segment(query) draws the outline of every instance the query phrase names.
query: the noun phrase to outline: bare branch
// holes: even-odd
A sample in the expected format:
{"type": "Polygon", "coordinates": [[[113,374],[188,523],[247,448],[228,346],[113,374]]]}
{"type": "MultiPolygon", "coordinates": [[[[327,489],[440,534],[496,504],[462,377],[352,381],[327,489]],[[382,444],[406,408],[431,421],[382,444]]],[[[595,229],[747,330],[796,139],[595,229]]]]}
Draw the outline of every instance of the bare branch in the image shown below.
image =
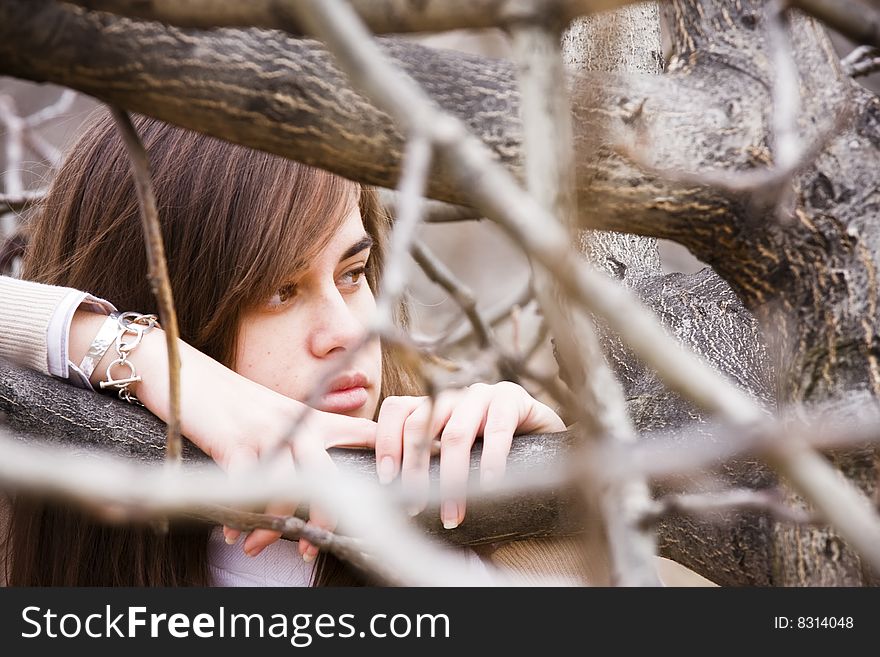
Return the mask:
{"type": "Polygon", "coordinates": [[[787,439],[774,446],[766,458],[769,464],[780,472],[796,491],[800,492],[822,517],[837,530],[873,569],[880,571],[880,516],[868,497],[840,472],[831,466],[827,460],[804,443],[790,435],[787,439]]]}
{"type": "Polygon", "coordinates": [[[774,165],[781,170],[791,170],[801,158],[802,149],[797,131],[797,123],[800,107],[800,94],[799,77],[788,35],[789,22],[784,9],[779,2],[773,1],[768,6],[768,40],[774,64],[773,113],[774,165]]]}
{"type": "Polygon", "coordinates": [[[155,198],[151,183],[148,156],[126,111],[113,106],[111,110],[127,151],[137,192],[148,259],[148,275],[152,291],[157,300],[161,320],[166,338],[169,374],[169,406],[166,453],[169,462],[180,462],[182,449],[180,422],[180,361],[178,347],[179,331],[155,198]]]}
{"type": "Polygon", "coordinates": [[[537,352],[546,342],[549,332],[549,328],[546,322],[541,317],[539,324],[538,329],[530,346],[522,351],[521,359],[527,364],[537,352]]]}
{"type": "Polygon", "coordinates": [[[24,141],[31,149],[50,164],[54,168],[60,164],[62,157],[61,151],[54,146],[35,130],[30,129],[24,132],[24,141]]]}
{"type": "MultiPolygon", "coordinates": [[[[523,145],[528,189],[542,207],[558,219],[563,229],[573,234],[577,229],[575,223],[573,135],[559,30],[542,25],[523,24],[513,28],[511,32],[521,91],[521,112],[524,131],[523,145]]],[[[578,404],[565,410],[581,419],[585,432],[593,441],[602,442],[610,440],[635,441],[635,431],[627,414],[622,389],[605,362],[592,321],[582,307],[571,304],[559,283],[545,268],[534,272],[536,293],[550,332],[554,336],[560,370],[578,404]]],[[[646,483],[638,477],[610,480],[590,476],[579,482],[586,498],[589,523],[595,526],[592,535],[607,536],[607,546],[601,544],[600,551],[609,553],[612,574],[605,574],[601,579],[625,586],[655,586],[660,584],[653,564],[656,548],[654,533],[636,524],[650,500],[646,483]]],[[[588,459],[588,452],[582,449],[577,455],[580,459],[588,459]]]]}
{"type": "Polygon", "coordinates": [[[816,515],[803,510],[787,506],[783,503],[780,491],[772,490],[734,489],[716,493],[667,495],[657,500],[648,514],[644,517],[643,522],[648,526],[655,526],[661,520],[670,515],[687,515],[716,517],[724,512],[737,511],[752,511],[765,512],[782,521],[798,524],[819,524],[823,523],[816,515]]]}
{"type": "Polygon", "coordinates": [[[64,89],[58,99],[50,105],[26,117],[25,122],[27,126],[30,130],[40,127],[49,121],[59,117],[70,109],[77,96],[75,91],[68,89],[64,89]]]}
{"type": "Polygon", "coordinates": [[[423,196],[432,161],[432,145],[428,137],[421,132],[421,127],[417,128],[411,132],[404,159],[404,167],[398,190],[398,205],[399,211],[390,240],[388,259],[382,279],[382,288],[376,303],[377,315],[374,331],[384,333],[393,327],[393,313],[406,287],[406,259],[416,238],[417,229],[421,223],[423,196]]]}
{"type": "Polygon", "coordinates": [[[3,175],[4,192],[14,198],[20,197],[24,192],[24,185],[22,179],[22,163],[24,155],[24,134],[26,127],[25,122],[17,113],[13,99],[9,96],[0,94],[0,119],[6,131],[5,148],[5,155],[6,169],[3,175]]]}
{"type": "Polygon", "coordinates": [[[629,452],[619,458],[612,453],[607,456],[607,467],[632,468],[653,480],[673,479],[687,472],[698,472],[714,468],[723,463],[749,455],[760,457],[773,450],[777,443],[785,443],[790,435],[797,435],[800,442],[818,450],[847,449],[880,443],[880,418],[875,411],[865,408],[855,417],[848,415],[826,415],[815,411],[795,420],[769,418],[746,430],[721,425],[709,428],[685,427],[677,431],[675,436],[653,435],[650,441],[642,441],[629,452]]]}
{"type": "MultiPolygon", "coordinates": [[[[503,26],[515,22],[547,18],[548,14],[555,14],[557,20],[564,23],[578,16],[604,11],[628,4],[636,0],[539,0],[532,2],[509,0],[432,0],[415,3],[408,0],[351,0],[350,4],[374,33],[434,32],[458,29],[476,29],[503,26]]],[[[224,0],[67,0],[72,3],[91,9],[111,12],[125,16],[159,21],[183,27],[202,28],[248,26],[285,30],[294,35],[302,35],[303,27],[296,12],[301,0],[251,0],[247,2],[230,2],[224,0]]]]}
{"type": "MultiPolygon", "coordinates": [[[[0,481],[7,487],[57,496],[91,508],[97,505],[129,507],[148,514],[189,515],[194,508],[203,508],[207,505],[244,506],[265,503],[270,500],[316,500],[339,517],[339,526],[349,536],[358,537],[357,563],[387,583],[428,586],[469,586],[483,584],[523,584],[518,579],[487,567],[475,568],[466,564],[463,557],[428,540],[389,505],[387,492],[355,476],[316,476],[307,470],[301,472],[294,482],[288,478],[266,477],[258,469],[231,480],[215,466],[174,469],[151,467],[125,460],[61,448],[55,445],[50,448],[18,443],[0,432],[0,481]]],[[[351,542],[336,542],[328,535],[323,537],[333,549],[353,547],[351,542]]],[[[548,584],[559,584],[564,582],[548,580],[548,584]]]]}
{"type": "MultiPolygon", "coordinates": [[[[509,298],[503,300],[493,307],[481,313],[488,325],[493,328],[510,318],[514,308],[525,309],[534,296],[532,286],[529,282],[521,288],[516,294],[509,298]]],[[[467,341],[473,334],[472,325],[466,318],[458,327],[451,330],[445,340],[445,344],[450,347],[456,347],[467,341]]]]}
{"type": "MultiPolygon", "coordinates": [[[[476,211],[465,206],[451,204],[431,199],[424,199],[423,204],[423,223],[452,223],[464,221],[478,221],[482,219],[476,211]]],[[[394,215],[398,214],[398,194],[394,191],[380,187],[379,193],[381,203],[389,214],[394,215]]]]}
{"type": "Polygon", "coordinates": [[[28,206],[41,200],[45,197],[46,189],[36,189],[38,190],[22,191],[17,194],[6,193],[0,194],[0,214],[7,212],[20,212],[28,206]]]}
{"type": "Polygon", "coordinates": [[[492,341],[492,330],[477,309],[476,299],[472,291],[463,285],[446,266],[421,241],[414,241],[412,248],[412,254],[415,260],[429,278],[440,286],[450,294],[468,318],[478,339],[479,345],[483,348],[489,347],[492,341]]]}
{"type": "Polygon", "coordinates": [[[242,531],[251,531],[261,528],[269,529],[279,532],[284,539],[294,541],[304,538],[320,549],[331,552],[340,558],[368,572],[376,571],[375,560],[365,553],[360,541],[354,538],[333,533],[295,516],[284,517],[238,510],[227,507],[215,506],[198,506],[185,514],[198,520],[205,521],[229,527],[242,531]]]}
{"type": "Polygon", "coordinates": [[[880,71],[880,49],[870,46],[859,46],[841,60],[841,65],[845,73],[851,77],[856,78],[870,75],[876,72],[880,71]]]}

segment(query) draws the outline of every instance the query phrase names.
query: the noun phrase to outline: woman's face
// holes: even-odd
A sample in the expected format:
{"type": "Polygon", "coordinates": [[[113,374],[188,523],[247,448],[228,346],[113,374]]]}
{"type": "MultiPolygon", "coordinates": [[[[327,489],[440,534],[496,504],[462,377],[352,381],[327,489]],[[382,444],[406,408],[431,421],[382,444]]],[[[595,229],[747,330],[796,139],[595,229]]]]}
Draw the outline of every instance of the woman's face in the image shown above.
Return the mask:
{"type": "MultiPolygon", "coordinates": [[[[355,348],[363,337],[375,311],[375,300],[364,273],[372,242],[363,225],[359,210],[356,206],[346,218],[327,246],[301,275],[288,283],[260,308],[244,313],[239,331],[235,370],[244,376],[291,398],[305,402],[331,370],[355,348]]],[[[381,382],[381,350],[379,340],[375,339],[363,348],[343,371],[331,379],[328,392],[316,404],[317,409],[357,417],[372,418],[377,407],[381,382]]]]}

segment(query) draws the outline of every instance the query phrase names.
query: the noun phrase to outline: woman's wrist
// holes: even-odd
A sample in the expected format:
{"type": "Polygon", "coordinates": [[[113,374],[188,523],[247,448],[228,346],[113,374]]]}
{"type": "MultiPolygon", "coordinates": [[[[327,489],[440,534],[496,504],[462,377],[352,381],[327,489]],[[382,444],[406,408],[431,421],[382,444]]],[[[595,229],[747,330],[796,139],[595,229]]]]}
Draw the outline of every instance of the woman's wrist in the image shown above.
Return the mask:
{"type": "MultiPolygon", "coordinates": [[[[157,326],[145,333],[140,343],[128,355],[127,359],[132,365],[136,374],[142,379],[133,386],[132,391],[144,405],[164,420],[167,416],[167,357],[164,332],[157,326]]],[[[81,362],[107,319],[107,315],[78,310],[73,317],[70,330],[69,355],[72,362],[81,362]]],[[[115,348],[112,344],[97,362],[89,378],[90,383],[96,391],[100,390],[100,381],[107,381],[107,367],[119,357],[115,348]]]]}
{"type": "MultiPolygon", "coordinates": [[[[77,309],[71,322],[68,349],[70,362],[81,363],[96,336],[107,319],[107,315],[77,309]]],[[[96,364],[89,378],[90,382],[94,388],[98,390],[98,384],[104,377],[107,366],[114,358],[115,350],[111,347],[96,364]]]]}

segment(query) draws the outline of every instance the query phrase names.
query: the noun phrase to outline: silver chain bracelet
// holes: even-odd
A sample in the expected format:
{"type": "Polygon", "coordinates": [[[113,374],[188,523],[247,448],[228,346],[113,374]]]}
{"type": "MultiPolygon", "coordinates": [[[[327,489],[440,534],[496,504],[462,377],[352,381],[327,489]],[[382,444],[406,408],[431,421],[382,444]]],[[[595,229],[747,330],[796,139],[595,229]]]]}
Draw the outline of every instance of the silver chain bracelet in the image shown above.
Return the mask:
{"type": "Polygon", "coordinates": [[[141,377],[137,375],[134,365],[128,358],[129,354],[139,345],[144,335],[159,324],[157,315],[151,314],[141,314],[134,312],[124,312],[118,318],[118,331],[115,342],[115,347],[118,357],[108,365],[105,374],[107,380],[99,382],[100,389],[112,388],[118,390],[119,398],[131,404],[144,406],[129,389],[129,385],[141,381],[141,377]],[[121,378],[114,378],[111,371],[117,367],[128,367],[129,376],[121,378]],[[132,339],[125,341],[126,335],[134,335],[132,339]]]}

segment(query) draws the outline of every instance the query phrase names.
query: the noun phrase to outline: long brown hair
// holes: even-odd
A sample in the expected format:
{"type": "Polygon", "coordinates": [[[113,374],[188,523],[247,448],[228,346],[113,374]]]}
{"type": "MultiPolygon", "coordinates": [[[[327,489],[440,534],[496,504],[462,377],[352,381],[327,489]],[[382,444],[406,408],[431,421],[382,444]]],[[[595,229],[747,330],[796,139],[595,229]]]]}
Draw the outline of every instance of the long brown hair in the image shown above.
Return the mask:
{"type": "MultiPolygon", "coordinates": [[[[279,286],[302,270],[327,244],[354,203],[358,202],[365,227],[375,242],[366,276],[374,292],[378,287],[389,220],[380,207],[375,191],[321,170],[139,116],[133,121],[148,152],[182,340],[232,368],[241,313],[270,297],[279,286]]],[[[26,279],[84,290],[113,302],[119,309],[158,312],[146,277],[147,267],[136,194],[126,153],[109,114],[101,111],[74,144],[33,220],[22,273],[26,279]]],[[[165,535],[141,526],[109,526],[70,508],[19,497],[13,501],[7,555],[9,585],[105,585],[150,586],[207,585],[207,525],[173,523],[165,535]]],[[[413,376],[383,351],[382,398],[389,394],[417,394],[413,376]]],[[[356,584],[359,579],[333,558],[322,554],[315,570],[317,584],[356,584]]]]}

